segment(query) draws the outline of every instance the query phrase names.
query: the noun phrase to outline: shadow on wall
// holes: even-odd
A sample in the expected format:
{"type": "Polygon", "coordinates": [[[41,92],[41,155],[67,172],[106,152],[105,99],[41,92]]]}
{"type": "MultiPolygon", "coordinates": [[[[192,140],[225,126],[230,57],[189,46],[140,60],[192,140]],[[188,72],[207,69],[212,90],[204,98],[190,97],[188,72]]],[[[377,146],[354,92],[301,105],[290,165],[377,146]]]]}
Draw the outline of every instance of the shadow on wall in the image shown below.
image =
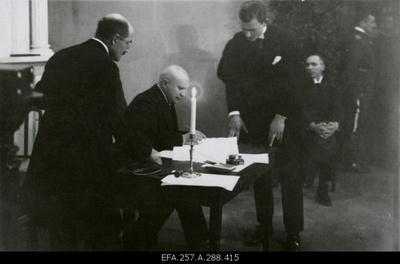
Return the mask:
{"type": "Polygon", "coordinates": [[[178,49],[177,53],[165,55],[164,65],[175,64],[179,65],[187,70],[191,79],[191,85],[187,92],[187,98],[176,106],[181,131],[189,129],[184,125],[189,125],[190,121],[190,99],[192,87],[196,87],[197,91],[197,112],[196,129],[201,131],[209,137],[215,137],[228,136],[227,109],[224,84],[217,78],[216,72],[219,59],[215,57],[209,52],[198,47],[198,36],[196,28],[190,25],[179,25],[172,28],[172,34],[173,40],[176,44],[178,49]]]}

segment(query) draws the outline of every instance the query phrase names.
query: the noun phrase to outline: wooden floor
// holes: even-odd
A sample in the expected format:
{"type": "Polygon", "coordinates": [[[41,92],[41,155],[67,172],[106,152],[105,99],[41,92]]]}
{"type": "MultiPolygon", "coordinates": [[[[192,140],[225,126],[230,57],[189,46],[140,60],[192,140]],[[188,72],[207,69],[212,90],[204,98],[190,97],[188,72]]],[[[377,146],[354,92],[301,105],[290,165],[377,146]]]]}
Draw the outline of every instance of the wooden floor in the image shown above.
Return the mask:
{"type": "MultiPolygon", "coordinates": [[[[333,206],[329,207],[322,206],[315,201],[316,185],[311,189],[304,189],[305,230],[301,233],[302,243],[302,251],[393,251],[393,225],[394,175],[378,167],[372,167],[372,173],[366,174],[347,173],[342,171],[337,171],[337,180],[336,191],[330,194],[333,206]]],[[[255,208],[252,188],[242,193],[224,207],[222,229],[221,251],[254,252],[261,251],[261,246],[247,247],[243,242],[251,233],[256,224],[255,208]]],[[[159,234],[159,251],[168,252],[185,250],[183,234],[176,212],[174,212],[159,234]]],[[[272,240],[272,251],[282,251],[285,238],[282,216],[280,188],[276,186],[274,193],[275,212],[274,217],[274,232],[272,240]]],[[[27,251],[25,219],[17,209],[15,215],[15,239],[12,251],[27,251]]],[[[48,251],[48,234],[43,229],[40,233],[39,242],[39,251],[48,251]]],[[[202,208],[208,220],[209,213],[208,208],[202,208]]],[[[20,170],[25,170],[23,164],[20,170]]]]}
{"type": "MultiPolygon", "coordinates": [[[[310,189],[304,189],[304,200],[305,230],[301,233],[302,245],[302,251],[393,251],[393,223],[394,175],[375,166],[370,174],[359,174],[337,171],[337,180],[336,191],[330,194],[334,206],[328,207],[318,204],[315,199],[316,186],[310,189]]],[[[224,207],[221,247],[221,251],[262,251],[261,246],[252,247],[246,246],[243,242],[251,233],[256,224],[255,208],[252,189],[242,193],[230,203],[224,207]]],[[[183,235],[176,212],[167,222],[159,237],[161,250],[179,250],[184,248],[183,235]]],[[[280,188],[276,187],[274,191],[274,229],[272,251],[283,251],[283,243],[286,237],[284,230],[281,205],[280,188]]],[[[208,216],[208,211],[204,207],[204,211],[208,216]]]]}

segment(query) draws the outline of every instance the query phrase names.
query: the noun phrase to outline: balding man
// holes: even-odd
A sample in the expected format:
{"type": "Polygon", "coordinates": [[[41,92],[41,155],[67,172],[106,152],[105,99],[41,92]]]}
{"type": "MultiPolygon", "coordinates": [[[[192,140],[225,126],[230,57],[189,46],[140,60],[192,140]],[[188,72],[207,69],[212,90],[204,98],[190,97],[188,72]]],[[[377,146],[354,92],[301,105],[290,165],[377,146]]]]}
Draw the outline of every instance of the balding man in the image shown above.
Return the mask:
{"type": "MultiPolygon", "coordinates": [[[[151,88],[135,97],[132,101],[127,109],[125,116],[130,121],[125,125],[137,127],[150,141],[155,150],[159,151],[166,150],[172,150],[174,146],[180,146],[190,141],[190,137],[189,133],[184,134],[179,131],[177,118],[175,108],[175,104],[185,97],[187,89],[190,84],[190,79],[186,71],[178,65],[171,65],[163,69],[160,75],[158,83],[151,88]]],[[[206,137],[203,133],[196,131],[196,140],[200,140],[206,137]]]]}
{"type": "MultiPolygon", "coordinates": [[[[78,240],[85,240],[85,249],[100,250],[114,250],[119,248],[119,235],[121,228],[119,209],[114,201],[113,180],[112,174],[114,169],[112,164],[113,138],[119,137],[117,124],[122,117],[126,107],[118,66],[116,64],[129,49],[133,39],[134,30],[130,22],[120,14],[110,14],[99,21],[95,37],[83,43],[59,51],[47,62],[41,81],[36,85],[35,90],[44,94],[43,100],[36,103],[37,107],[46,110],[36,138],[26,178],[23,187],[23,204],[31,220],[49,229],[51,250],[78,250],[78,240]]],[[[151,148],[146,147],[142,149],[135,148],[140,155],[150,156],[151,148]]]]}
{"type": "MultiPolygon", "coordinates": [[[[174,105],[183,99],[190,84],[188,73],[178,65],[171,65],[163,69],[157,84],[135,97],[129,105],[124,118],[124,126],[127,131],[137,128],[148,140],[156,151],[172,150],[174,146],[181,146],[190,140],[190,134],[179,131],[178,122],[174,105]]],[[[136,226],[137,234],[137,250],[156,250],[157,234],[175,208],[179,214],[188,249],[195,250],[201,250],[207,246],[208,230],[201,206],[197,200],[194,187],[166,186],[160,187],[160,182],[152,183],[147,182],[142,184],[138,208],[140,216],[136,226]]],[[[196,131],[195,139],[200,140],[206,137],[201,131],[196,131]]]]}

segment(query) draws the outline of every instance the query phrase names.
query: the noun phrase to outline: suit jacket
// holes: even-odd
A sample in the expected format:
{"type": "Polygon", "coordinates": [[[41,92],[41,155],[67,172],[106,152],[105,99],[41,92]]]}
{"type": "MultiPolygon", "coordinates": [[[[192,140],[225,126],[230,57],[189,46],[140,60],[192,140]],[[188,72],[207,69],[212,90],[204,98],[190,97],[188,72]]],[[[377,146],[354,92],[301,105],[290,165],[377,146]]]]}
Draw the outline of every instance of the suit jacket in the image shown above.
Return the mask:
{"type": "Polygon", "coordinates": [[[319,123],[322,122],[338,122],[340,128],[342,120],[343,114],[340,88],[335,81],[327,76],[324,76],[320,84],[315,84],[311,78],[306,78],[302,86],[303,105],[304,124],[304,128],[306,131],[306,150],[308,154],[304,155],[307,157],[317,161],[330,164],[334,162],[337,149],[336,134],[326,139],[322,138],[313,131],[308,129],[311,122],[319,123]]]}
{"type": "Polygon", "coordinates": [[[180,146],[183,142],[182,134],[179,130],[175,108],[169,105],[164,96],[157,85],[154,86],[136,96],[129,105],[124,117],[124,127],[128,128],[127,131],[131,127],[136,127],[150,142],[154,149],[159,151],[164,150],[172,150],[174,146],[180,146]]]}
{"type": "Polygon", "coordinates": [[[347,39],[341,70],[343,103],[346,109],[350,107],[353,109],[356,107],[356,100],[360,98],[362,93],[364,96],[364,101],[369,101],[373,91],[375,76],[375,61],[371,38],[366,34],[354,29],[348,40],[347,39]]]}
{"type": "Polygon", "coordinates": [[[324,76],[320,84],[315,84],[311,78],[306,78],[303,84],[301,93],[304,98],[306,116],[305,121],[306,128],[313,121],[317,123],[324,122],[337,122],[340,124],[342,121],[343,114],[341,98],[341,91],[339,85],[333,79],[328,76],[324,76]]]}
{"type": "Polygon", "coordinates": [[[249,131],[249,134],[241,133],[241,139],[248,140],[253,143],[266,143],[270,124],[276,113],[291,118],[295,112],[291,106],[294,101],[291,90],[295,89],[297,76],[299,75],[298,70],[302,68],[299,63],[297,50],[295,40],[292,34],[281,28],[269,24],[266,33],[265,31],[261,54],[256,52],[255,53],[254,42],[249,42],[242,32],[237,33],[226,45],[217,70],[218,77],[226,84],[226,95],[229,112],[238,110],[249,131]]]}
{"type": "MultiPolygon", "coordinates": [[[[111,188],[113,179],[113,154],[114,150],[113,137],[119,138],[121,134],[119,128],[120,121],[123,112],[126,108],[118,68],[114,61],[109,57],[104,47],[98,42],[94,40],[89,40],[81,44],[64,49],[56,53],[47,63],[41,80],[34,89],[44,94],[44,99],[35,105],[45,111],[35,142],[24,186],[25,201],[31,209],[39,204],[45,207],[45,201],[50,196],[62,194],[93,196],[109,199],[112,192],[111,188]],[[41,196],[45,200],[40,203],[37,196],[41,196]]],[[[151,148],[136,149],[143,155],[150,155],[151,148]]]]}

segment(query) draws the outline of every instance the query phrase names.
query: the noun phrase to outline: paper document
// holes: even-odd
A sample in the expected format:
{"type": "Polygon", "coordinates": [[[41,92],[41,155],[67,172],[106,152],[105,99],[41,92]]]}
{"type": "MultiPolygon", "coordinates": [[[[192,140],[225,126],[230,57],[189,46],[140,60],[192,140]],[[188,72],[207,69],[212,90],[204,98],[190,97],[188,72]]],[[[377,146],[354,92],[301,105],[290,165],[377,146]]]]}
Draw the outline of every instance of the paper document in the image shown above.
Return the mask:
{"type": "MultiPolygon", "coordinates": [[[[254,163],[259,163],[268,164],[269,162],[269,158],[268,153],[263,153],[261,154],[239,154],[244,161],[244,164],[242,165],[234,165],[235,167],[234,172],[239,172],[245,168],[253,164],[254,163]]],[[[205,164],[201,167],[205,167],[210,166],[207,164],[205,164]]]]}
{"type": "Polygon", "coordinates": [[[240,171],[254,163],[259,163],[268,164],[269,162],[269,158],[268,153],[263,153],[261,154],[239,154],[242,158],[244,161],[244,165],[236,165],[235,172],[240,172],[240,171]]]}
{"type": "Polygon", "coordinates": [[[172,151],[170,150],[165,150],[158,152],[156,155],[163,158],[167,158],[172,159],[172,151]]]}
{"type": "Polygon", "coordinates": [[[162,179],[162,183],[161,186],[172,185],[195,186],[216,187],[220,187],[225,189],[229,191],[232,191],[240,177],[238,176],[227,175],[213,174],[201,173],[201,176],[194,178],[176,177],[173,175],[169,175],[162,179]]]}
{"type": "MultiPolygon", "coordinates": [[[[225,163],[230,154],[237,154],[239,153],[237,141],[237,137],[232,137],[226,138],[220,137],[222,138],[208,138],[201,141],[199,145],[194,145],[193,160],[195,162],[203,163],[204,161],[208,160],[216,162],[225,163]]],[[[186,145],[181,147],[174,147],[172,154],[172,159],[178,161],[190,161],[190,145],[186,145]]]]}

